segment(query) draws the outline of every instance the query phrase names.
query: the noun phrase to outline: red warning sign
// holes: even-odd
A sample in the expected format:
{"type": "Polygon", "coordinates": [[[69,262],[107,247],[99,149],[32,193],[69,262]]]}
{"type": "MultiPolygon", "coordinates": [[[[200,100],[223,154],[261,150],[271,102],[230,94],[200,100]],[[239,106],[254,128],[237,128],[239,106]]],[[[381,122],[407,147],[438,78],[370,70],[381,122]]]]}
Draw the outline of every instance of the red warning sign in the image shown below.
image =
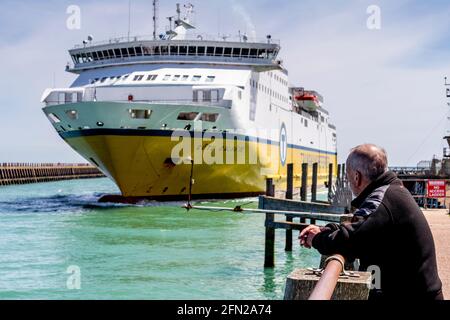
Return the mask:
{"type": "Polygon", "coordinates": [[[429,180],[427,186],[428,194],[428,198],[445,198],[446,196],[446,184],[445,180],[429,180]]]}

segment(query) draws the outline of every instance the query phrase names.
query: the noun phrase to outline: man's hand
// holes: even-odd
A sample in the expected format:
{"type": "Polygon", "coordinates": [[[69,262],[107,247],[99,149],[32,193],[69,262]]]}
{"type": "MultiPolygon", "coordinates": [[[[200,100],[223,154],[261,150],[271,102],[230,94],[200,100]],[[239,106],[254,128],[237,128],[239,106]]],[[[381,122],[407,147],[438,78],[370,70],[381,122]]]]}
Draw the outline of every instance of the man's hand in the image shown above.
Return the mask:
{"type": "Polygon", "coordinates": [[[310,248],[312,247],[312,242],[315,236],[319,233],[326,229],[325,227],[321,227],[313,225],[311,225],[302,230],[298,238],[300,241],[300,245],[305,247],[309,249],[310,248]]]}

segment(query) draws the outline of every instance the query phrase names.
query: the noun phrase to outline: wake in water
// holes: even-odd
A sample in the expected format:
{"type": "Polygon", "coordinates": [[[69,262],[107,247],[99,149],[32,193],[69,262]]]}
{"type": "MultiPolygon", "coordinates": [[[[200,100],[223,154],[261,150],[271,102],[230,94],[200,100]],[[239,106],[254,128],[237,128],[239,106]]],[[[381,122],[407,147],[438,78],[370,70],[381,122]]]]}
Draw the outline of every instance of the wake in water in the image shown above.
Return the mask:
{"type": "MultiPolygon", "coordinates": [[[[181,207],[186,204],[185,201],[164,202],[150,201],[143,200],[137,204],[111,203],[102,203],[98,200],[106,194],[115,194],[120,192],[116,187],[109,179],[91,179],[89,180],[75,180],[26,185],[11,186],[0,188],[0,214],[11,213],[77,213],[86,212],[94,210],[104,210],[131,207],[181,207]]],[[[244,203],[256,203],[259,198],[244,198],[246,199],[220,200],[197,200],[193,202],[202,205],[219,203],[221,206],[226,205],[233,206],[244,203]]]]}
{"type": "MultiPolygon", "coordinates": [[[[48,196],[36,196],[11,199],[6,201],[0,201],[0,213],[56,213],[79,212],[92,210],[111,209],[129,207],[159,207],[164,206],[175,207],[181,207],[186,203],[181,201],[171,202],[143,201],[137,204],[103,203],[97,202],[104,194],[98,193],[80,195],[72,194],[59,194],[48,196]]],[[[257,198],[248,198],[244,199],[229,200],[224,203],[232,204],[246,202],[252,203],[257,201],[257,198]]],[[[215,203],[214,199],[207,201],[199,201],[200,204],[215,203]]]]}
{"type": "Polygon", "coordinates": [[[92,209],[111,208],[122,207],[125,205],[107,203],[101,204],[97,202],[101,194],[80,195],[64,194],[55,194],[57,195],[45,196],[38,196],[18,198],[5,201],[0,201],[0,213],[29,213],[74,212],[92,209]]]}
{"type": "Polygon", "coordinates": [[[101,203],[97,201],[103,194],[97,193],[92,194],[77,195],[73,194],[60,194],[48,196],[26,197],[13,199],[5,201],[0,201],[0,213],[56,213],[79,212],[92,210],[111,209],[129,207],[138,207],[175,206],[181,207],[184,203],[182,202],[161,202],[145,201],[135,205],[114,203],[101,203]]]}

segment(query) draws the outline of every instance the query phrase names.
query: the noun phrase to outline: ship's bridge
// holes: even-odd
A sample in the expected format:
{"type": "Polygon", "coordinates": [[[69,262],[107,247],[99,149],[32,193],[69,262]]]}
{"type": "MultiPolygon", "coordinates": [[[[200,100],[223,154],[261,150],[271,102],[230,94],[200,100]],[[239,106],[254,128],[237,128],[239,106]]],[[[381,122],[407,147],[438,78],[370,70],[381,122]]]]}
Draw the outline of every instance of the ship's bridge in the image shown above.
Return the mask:
{"type": "Polygon", "coordinates": [[[73,67],[68,66],[67,71],[78,73],[90,69],[113,66],[136,64],[185,63],[224,65],[244,65],[272,69],[281,68],[281,62],[276,60],[281,46],[275,41],[269,38],[265,42],[230,41],[206,40],[199,35],[196,40],[146,40],[142,38],[135,37],[131,39],[127,38],[114,39],[107,42],[92,44],[85,44],[81,47],[76,47],[69,51],[73,61],[73,67]]]}

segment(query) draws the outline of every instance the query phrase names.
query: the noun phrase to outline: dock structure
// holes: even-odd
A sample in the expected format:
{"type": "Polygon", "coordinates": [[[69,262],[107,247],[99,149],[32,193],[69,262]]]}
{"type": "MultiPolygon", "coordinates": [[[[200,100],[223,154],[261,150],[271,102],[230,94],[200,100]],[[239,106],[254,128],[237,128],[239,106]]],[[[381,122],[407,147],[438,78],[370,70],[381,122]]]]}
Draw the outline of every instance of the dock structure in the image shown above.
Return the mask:
{"type": "Polygon", "coordinates": [[[83,179],[104,177],[106,176],[95,167],[89,164],[62,164],[42,163],[38,164],[34,163],[0,163],[0,186],[16,185],[46,182],[58,181],[76,179],[83,179]]]}
{"type": "MultiPolygon", "coordinates": [[[[450,208],[450,174],[449,170],[444,170],[438,171],[435,164],[436,160],[434,158],[432,167],[419,168],[421,167],[390,167],[390,170],[397,174],[397,176],[402,182],[404,186],[408,189],[418,205],[423,208],[432,208],[436,209],[441,208],[450,208]],[[440,191],[433,190],[437,184],[441,185],[440,191]]],[[[450,164],[450,154],[445,158],[446,163],[450,164]]]]}
{"type": "MultiPolygon", "coordinates": [[[[351,208],[351,192],[345,175],[345,165],[338,165],[336,175],[332,164],[329,165],[329,175],[326,185],[328,189],[328,201],[319,200],[317,196],[318,180],[318,163],[312,164],[311,198],[307,203],[308,179],[308,163],[302,163],[302,175],[300,191],[300,199],[293,199],[293,164],[287,164],[287,187],[285,199],[275,198],[275,187],[271,178],[266,180],[266,195],[259,197],[258,211],[266,213],[265,226],[265,245],[264,268],[275,268],[275,229],[285,229],[285,251],[292,251],[293,230],[301,231],[309,225],[315,224],[319,221],[341,223],[351,221],[352,216],[349,212],[351,208]],[[276,220],[275,217],[284,217],[284,220],[276,220]],[[335,182],[333,185],[333,177],[337,177],[335,182]],[[293,220],[298,218],[298,222],[293,220]]],[[[287,278],[286,283],[285,300],[364,300],[368,298],[370,286],[372,282],[371,272],[350,271],[352,266],[341,256],[333,256],[331,257],[322,257],[320,268],[298,269],[294,270],[287,278]]]]}
{"type": "Polygon", "coordinates": [[[259,197],[258,209],[266,214],[265,225],[265,250],[264,267],[271,268],[275,266],[275,229],[286,229],[285,240],[285,251],[292,251],[292,246],[293,230],[301,231],[309,225],[321,221],[341,223],[346,221],[350,221],[352,216],[348,214],[350,208],[349,205],[351,198],[346,181],[345,169],[345,165],[339,165],[337,169],[337,175],[334,174],[333,165],[329,164],[329,175],[327,183],[328,191],[328,202],[317,199],[318,177],[317,173],[318,167],[317,163],[312,165],[311,201],[307,202],[307,192],[309,188],[307,183],[308,169],[308,163],[302,163],[302,175],[300,191],[300,199],[292,200],[293,176],[293,168],[294,164],[287,164],[287,187],[285,199],[275,198],[275,187],[271,178],[266,180],[266,195],[259,197]],[[275,219],[276,215],[285,217],[285,219],[280,221],[275,219]],[[334,186],[333,184],[333,176],[338,176],[334,186]],[[300,219],[295,223],[294,219],[300,219]]]}
{"type": "MultiPolygon", "coordinates": [[[[343,222],[351,216],[345,214],[349,208],[350,199],[348,186],[345,180],[345,169],[344,165],[339,165],[335,185],[328,181],[329,195],[329,204],[299,201],[294,201],[290,199],[279,199],[273,198],[274,190],[271,179],[267,184],[267,195],[260,197],[259,208],[263,210],[271,210],[275,212],[286,211],[286,221],[275,221],[273,212],[266,213],[265,267],[274,267],[275,229],[282,229],[291,230],[291,232],[286,231],[286,251],[292,251],[292,230],[301,230],[306,227],[304,214],[300,223],[292,222],[295,215],[290,215],[289,212],[302,210],[311,212],[310,224],[314,224],[317,221],[328,221],[343,222]],[[316,216],[321,212],[325,217],[316,216]]],[[[350,271],[345,270],[351,270],[342,257],[335,258],[327,264],[328,257],[322,257],[320,268],[296,269],[286,278],[285,300],[327,300],[331,299],[342,300],[363,300],[368,298],[369,289],[372,282],[372,278],[370,272],[350,271]]],[[[448,241],[450,237],[450,217],[448,209],[424,209],[424,213],[432,231],[435,243],[439,275],[443,285],[443,295],[447,300],[450,296],[450,273],[447,267],[450,263],[450,245],[448,241]]],[[[307,187],[303,178],[301,200],[306,200],[305,191],[307,187]]],[[[303,172],[307,171],[307,165],[303,164],[303,172]]],[[[404,183],[409,180],[400,175],[404,183]]],[[[332,177],[333,168],[330,168],[330,180],[332,177]]],[[[316,188],[314,182],[312,188],[316,188]]],[[[288,189],[287,194],[291,194],[288,189]]],[[[446,183],[448,188],[448,179],[446,183]]]]}

